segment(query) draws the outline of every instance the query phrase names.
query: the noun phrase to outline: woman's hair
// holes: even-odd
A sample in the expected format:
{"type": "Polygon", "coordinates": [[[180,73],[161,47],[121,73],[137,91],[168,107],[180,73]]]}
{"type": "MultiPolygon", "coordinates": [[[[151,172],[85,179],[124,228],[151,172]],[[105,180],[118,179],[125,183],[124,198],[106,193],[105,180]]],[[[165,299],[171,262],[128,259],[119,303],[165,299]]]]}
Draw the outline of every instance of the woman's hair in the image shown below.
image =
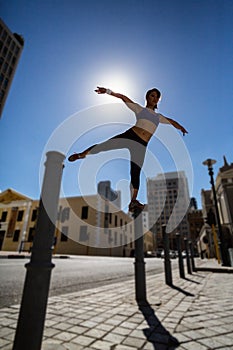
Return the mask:
{"type": "MultiPolygon", "coordinates": [[[[153,88],[149,90],[146,92],[146,100],[147,100],[149,95],[153,92],[156,92],[159,99],[161,97],[161,93],[157,88],[153,88]]],[[[156,108],[157,110],[157,103],[154,107],[154,110],[156,108]]]]}

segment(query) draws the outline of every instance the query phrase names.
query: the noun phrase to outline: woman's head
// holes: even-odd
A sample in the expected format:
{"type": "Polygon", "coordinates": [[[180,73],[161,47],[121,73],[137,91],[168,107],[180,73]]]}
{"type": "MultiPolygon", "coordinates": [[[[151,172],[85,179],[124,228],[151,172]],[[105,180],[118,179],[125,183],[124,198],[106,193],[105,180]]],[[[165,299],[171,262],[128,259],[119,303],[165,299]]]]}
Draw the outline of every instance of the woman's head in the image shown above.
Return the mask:
{"type": "Polygon", "coordinates": [[[155,109],[157,109],[157,104],[161,96],[161,92],[156,88],[151,88],[153,89],[148,90],[146,94],[146,98],[147,106],[148,107],[155,109]]]}

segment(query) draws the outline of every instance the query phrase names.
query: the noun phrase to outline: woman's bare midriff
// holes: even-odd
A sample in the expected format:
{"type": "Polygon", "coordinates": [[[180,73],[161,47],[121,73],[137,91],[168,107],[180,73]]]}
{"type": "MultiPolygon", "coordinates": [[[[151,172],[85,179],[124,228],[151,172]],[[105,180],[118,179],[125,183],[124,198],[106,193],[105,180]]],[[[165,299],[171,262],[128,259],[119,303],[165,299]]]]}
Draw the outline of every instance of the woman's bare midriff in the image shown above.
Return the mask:
{"type": "Polygon", "coordinates": [[[146,142],[150,142],[149,141],[152,136],[152,134],[145,130],[136,126],[135,126],[133,127],[132,128],[132,129],[140,138],[146,142]]]}

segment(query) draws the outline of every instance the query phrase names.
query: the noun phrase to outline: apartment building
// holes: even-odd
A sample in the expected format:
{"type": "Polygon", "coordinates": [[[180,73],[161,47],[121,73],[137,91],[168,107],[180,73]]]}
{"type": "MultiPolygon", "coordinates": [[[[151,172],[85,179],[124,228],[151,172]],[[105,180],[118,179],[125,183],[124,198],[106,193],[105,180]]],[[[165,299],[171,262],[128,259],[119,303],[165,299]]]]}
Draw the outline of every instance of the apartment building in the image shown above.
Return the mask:
{"type": "MultiPolygon", "coordinates": [[[[98,194],[88,196],[61,198],[59,199],[57,220],[55,226],[55,231],[53,249],[54,253],[61,254],[88,255],[123,256],[132,256],[134,249],[134,222],[131,216],[121,210],[110,201],[102,196],[98,194]]],[[[33,200],[11,189],[0,193],[0,250],[9,251],[30,251],[35,233],[39,206],[39,200],[33,200]]],[[[144,250],[152,250],[152,234],[149,232],[144,232],[144,250]]]]}
{"type": "Polygon", "coordinates": [[[16,70],[24,45],[24,40],[22,36],[16,33],[12,33],[5,23],[0,19],[0,119],[2,114],[4,105],[6,101],[13,79],[16,70]]]}

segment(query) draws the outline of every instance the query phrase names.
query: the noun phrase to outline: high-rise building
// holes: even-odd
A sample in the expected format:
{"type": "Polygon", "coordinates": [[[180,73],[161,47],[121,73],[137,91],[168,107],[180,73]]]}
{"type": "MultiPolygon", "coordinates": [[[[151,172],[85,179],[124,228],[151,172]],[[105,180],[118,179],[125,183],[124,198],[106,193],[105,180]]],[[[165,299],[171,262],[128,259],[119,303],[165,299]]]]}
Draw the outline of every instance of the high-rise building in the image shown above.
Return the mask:
{"type": "Polygon", "coordinates": [[[16,33],[12,33],[0,18],[0,119],[2,114],[4,105],[6,101],[9,91],[16,69],[24,44],[24,40],[22,36],[16,33]]]}
{"type": "Polygon", "coordinates": [[[188,235],[188,230],[189,230],[187,218],[187,211],[190,205],[190,199],[187,179],[183,171],[179,171],[177,172],[170,172],[162,174],[158,174],[155,178],[148,178],[147,183],[148,211],[149,215],[149,227],[155,235],[156,248],[163,248],[162,233],[162,225],[166,224],[167,231],[170,235],[170,249],[176,249],[176,238],[175,233],[178,232],[186,236],[188,235]]]}
{"type": "Polygon", "coordinates": [[[98,194],[99,194],[106,199],[112,202],[114,202],[114,205],[120,209],[121,207],[121,193],[120,191],[116,191],[111,188],[111,182],[109,181],[102,181],[98,183],[98,194]]]}

